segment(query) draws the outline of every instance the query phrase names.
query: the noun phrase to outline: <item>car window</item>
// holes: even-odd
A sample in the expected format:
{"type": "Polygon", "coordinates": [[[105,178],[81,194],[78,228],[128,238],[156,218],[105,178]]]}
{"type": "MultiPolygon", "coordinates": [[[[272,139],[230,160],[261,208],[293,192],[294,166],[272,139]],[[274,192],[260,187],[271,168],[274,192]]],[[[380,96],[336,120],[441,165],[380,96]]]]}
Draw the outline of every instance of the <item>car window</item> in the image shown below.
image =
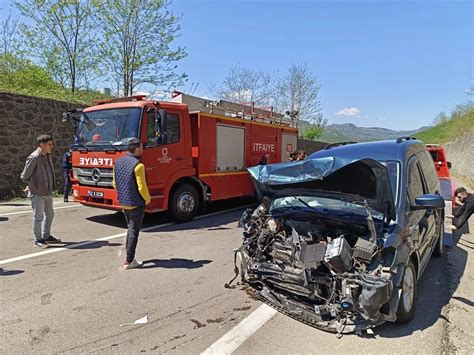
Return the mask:
{"type": "Polygon", "coordinates": [[[416,159],[412,159],[409,164],[408,175],[408,187],[407,185],[408,200],[413,207],[415,204],[415,198],[424,193],[422,177],[421,176],[416,159]]]}
{"type": "Polygon", "coordinates": [[[167,114],[166,126],[166,130],[167,144],[175,143],[179,141],[180,137],[179,124],[179,116],[175,114],[167,114]]]}
{"type": "Polygon", "coordinates": [[[437,189],[438,179],[434,162],[430,154],[426,151],[422,151],[416,154],[419,161],[423,174],[428,185],[428,189],[427,193],[429,192],[433,193],[437,189]]]}

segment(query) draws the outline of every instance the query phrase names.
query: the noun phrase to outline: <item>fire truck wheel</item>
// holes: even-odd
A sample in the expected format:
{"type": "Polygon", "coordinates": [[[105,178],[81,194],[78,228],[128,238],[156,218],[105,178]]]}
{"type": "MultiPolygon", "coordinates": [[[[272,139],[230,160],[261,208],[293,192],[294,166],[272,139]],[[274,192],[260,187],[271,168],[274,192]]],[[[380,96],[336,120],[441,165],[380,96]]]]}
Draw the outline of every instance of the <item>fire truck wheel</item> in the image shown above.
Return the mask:
{"type": "Polygon", "coordinates": [[[177,222],[185,222],[193,219],[197,213],[199,209],[199,196],[197,191],[195,187],[189,184],[183,184],[175,189],[170,200],[169,207],[169,211],[172,218],[177,222]]]}

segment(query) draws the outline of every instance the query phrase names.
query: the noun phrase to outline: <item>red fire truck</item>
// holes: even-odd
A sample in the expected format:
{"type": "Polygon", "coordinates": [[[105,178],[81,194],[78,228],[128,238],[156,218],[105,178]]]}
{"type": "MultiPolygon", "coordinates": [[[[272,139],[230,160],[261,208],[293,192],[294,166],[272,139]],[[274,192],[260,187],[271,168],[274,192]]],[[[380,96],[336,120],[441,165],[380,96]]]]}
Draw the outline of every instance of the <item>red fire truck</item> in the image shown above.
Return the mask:
{"type": "Polygon", "coordinates": [[[63,114],[63,122],[72,119],[76,125],[75,143],[72,156],[73,199],[87,206],[120,210],[116,192],[112,187],[113,167],[114,161],[127,153],[127,143],[130,138],[137,137],[144,143],[145,148],[141,161],[145,164],[148,187],[151,195],[151,202],[147,207],[147,212],[169,211],[173,219],[180,222],[192,219],[204,203],[254,194],[254,188],[246,168],[258,164],[265,154],[269,163],[287,161],[291,152],[296,149],[298,131],[291,119],[267,109],[260,109],[248,104],[239,104],[223,101],[212,101],[175,92],[169,102],[146,100],[144,96],[98,101],[96,105],[82,110],[74,110],[63,114]]]}
{"type": "Polygon", "coordinates": [[[449,170],[451,169],[451,163],[447,161],[447,157],[446,153],[444,149],[441,145],[437,144],[426,144],[427,149],[430,153],[433,159],[439,181],[440,181],[441,194],[445,200],[452,201],[454,207],[456,205],[454,193],[454,184],[451,177],[449,170]]]}

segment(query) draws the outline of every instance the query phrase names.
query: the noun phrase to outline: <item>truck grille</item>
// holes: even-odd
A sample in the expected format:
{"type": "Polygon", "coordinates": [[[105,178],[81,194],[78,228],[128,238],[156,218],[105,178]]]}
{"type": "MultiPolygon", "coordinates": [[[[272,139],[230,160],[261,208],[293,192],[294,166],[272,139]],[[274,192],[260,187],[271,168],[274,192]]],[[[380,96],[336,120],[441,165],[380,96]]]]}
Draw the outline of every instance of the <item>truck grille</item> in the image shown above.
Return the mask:
{"type": "Polygon", "coordinates": [[[73,168],[73,176],[77,177],[80,185],[96,186],[101,187],[113,187],[113,168],[73,168]]]}

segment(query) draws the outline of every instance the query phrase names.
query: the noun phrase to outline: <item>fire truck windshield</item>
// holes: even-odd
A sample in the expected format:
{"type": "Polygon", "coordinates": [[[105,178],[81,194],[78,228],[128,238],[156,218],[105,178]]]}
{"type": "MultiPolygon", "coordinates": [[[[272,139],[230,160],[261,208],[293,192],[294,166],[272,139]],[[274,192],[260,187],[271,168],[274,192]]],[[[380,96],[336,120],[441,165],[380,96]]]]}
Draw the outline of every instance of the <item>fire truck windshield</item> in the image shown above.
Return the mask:
{"type": "Polygon", "coordinates": [[[90,148],[95,150],[110,147],[111,144],[118,149],[126,149],[128,142],[131,138],[137,138],[138,134],[141,110],[140,108],[121,108],[119,109],[111,109],[92,111],[86,112],[82,114],[76,139],[77,142],[90,148]]]}

